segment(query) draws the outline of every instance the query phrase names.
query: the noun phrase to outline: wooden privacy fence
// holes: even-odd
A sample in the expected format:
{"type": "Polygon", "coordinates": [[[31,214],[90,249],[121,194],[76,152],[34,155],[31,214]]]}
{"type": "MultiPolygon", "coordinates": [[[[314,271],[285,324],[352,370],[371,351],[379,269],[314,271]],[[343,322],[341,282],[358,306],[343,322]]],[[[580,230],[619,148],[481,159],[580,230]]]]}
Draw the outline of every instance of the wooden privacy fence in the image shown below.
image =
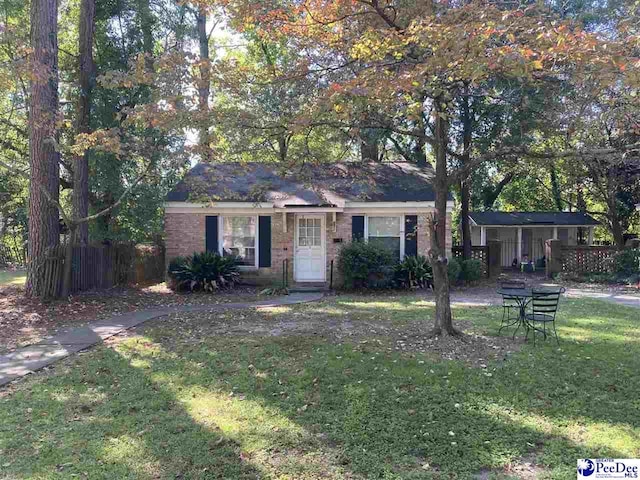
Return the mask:
{"type": "Polygon", "coordinates": [[[570,273],[611,273],[613,270],[613,257],[618,251],[615,246],[568,246],[562,245],[561,252],[562,271],[570,273]]]}
{"type": "MultiPolygon", "coordinates": [[[[481,260],[483,267],[483,275],[487,276],[489,273],[489,251],[487,246],[472,246],[471,255],[471,259],[481,260]]],[[[457,259],[462,261],[463,257],[463,246],[452,246],[452,256],[457,259]]]]}
{"type": "MultiPolygon", "coordinates": [[[[120,285],[155,282],[164,280],[164,250],[161,246],[137,245],[129,243],[117,243],[115,244],[98,244],[83,246],[77,245],[73,246],[70,293],[90,290],[105,289],[120,285]]],[[[42,282],[42,291],[41,296],[47,298],[56,298],[62,294],[64,279],[66,251],[67,245],[59,245],[48,250],[45,260],[40,266],[38,273],[42,282]]]]}

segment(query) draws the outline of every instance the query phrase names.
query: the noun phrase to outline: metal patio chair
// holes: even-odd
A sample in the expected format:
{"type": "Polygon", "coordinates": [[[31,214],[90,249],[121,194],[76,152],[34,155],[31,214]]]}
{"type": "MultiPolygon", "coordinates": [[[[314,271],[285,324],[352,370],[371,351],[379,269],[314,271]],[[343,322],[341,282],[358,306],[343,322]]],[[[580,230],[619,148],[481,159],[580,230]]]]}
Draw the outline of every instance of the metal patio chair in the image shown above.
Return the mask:
{"type": "MultiPolygon", "coordinates": [[[[511,311],[515,309],[516,315],[513,319],[518,319],[520,312],[520,305],[516,299],[503,295],[503,315],[501,321],[501,325],[498,334],[499,336],[502,329],[513,325],[512,321],[511,311]]],[[[524,281],[507,280],[500,282],[500,288],[505,290],[512,289],[523,289],[527,287],[524,281]]]]}
{"type": "Polygon", "coordinates": [[[534,345],[536,344],[536,332],[542,332],[545,340],[547,337],[547,324],[551,324],[558,346],[559,340],[556,329],[555,322],[559,304],[560,295],[565,292],[564,287],[556,290],[532,290],[531,313],[526,313],[525,317],[527,329],[526,337],[527,339],[530,327],[533,331],[534,345]],[[542,329],[536,326],[536,324],[542,324],[542,329]]]}

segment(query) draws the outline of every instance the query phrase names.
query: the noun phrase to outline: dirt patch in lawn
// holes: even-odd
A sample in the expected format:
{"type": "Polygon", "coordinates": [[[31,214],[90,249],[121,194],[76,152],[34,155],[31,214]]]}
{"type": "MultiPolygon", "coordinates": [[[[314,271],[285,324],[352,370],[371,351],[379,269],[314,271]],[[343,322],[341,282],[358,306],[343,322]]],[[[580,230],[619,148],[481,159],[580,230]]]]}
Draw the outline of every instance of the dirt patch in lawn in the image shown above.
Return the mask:
{"type": "Polygon", "coordinates": [[[473,476],[474,480],[506,479],[511,478],[516,478],[522,480],[534,480],[548,476],[549,472],[547,468],[537,463],[536,462],[536,455],[531,454],[507,465],[503,468],[499,469],[484,469],[473,476]]]}
{"type": "Polygon", "coordinates": [[[207,337],[236,336],[274,337],[289,336],[319,337],[336,344],[345,343],[354,344],[358,350],[382,350],[413,356],[418,353],[448,360],[460,360],[473,367],[486,368],[488,361],[502,360],[521,348],[522,340],[513,340],[510,336],[500,337],[488,336],[481,333],[468,321],[456,321],[456,327],[467,333],[461,338],[433,338],[429,336],[430,324],[421,320],[410,321],[402,324],[396,324],[382,318],[339,310],[329,298],[320,303],[305,305],[255,309],[173,314],[150,322],[138,328],[139,333],[144,333],[146,329],[153,329],[153,336],[162,338],[163,343],[202,343],[207,337]],[[318,312],[318,305],[327,307],[318,312]],[[333,314],[326,312],[334,308],[333,314]]]}
{"type": "Polygon", "coordinates": [[[126,312],[156,308],[183,305],[203,305],[236,302],[250,302],[258,300],[258,290],[254,287],[239,288],[232,291],[213,294],[198,293],[188,294],[177,294],[167,288],[165,283],[151,286],[136,288],[117,288],[96,292],[89,292],[72,296],[67,299],[43,302],[38,299],[25,298],[23,287],[11,285],[0,287],[0,355],[21,346],[33,343],[63,327],[80,326],[90,322],[126,312]]]}

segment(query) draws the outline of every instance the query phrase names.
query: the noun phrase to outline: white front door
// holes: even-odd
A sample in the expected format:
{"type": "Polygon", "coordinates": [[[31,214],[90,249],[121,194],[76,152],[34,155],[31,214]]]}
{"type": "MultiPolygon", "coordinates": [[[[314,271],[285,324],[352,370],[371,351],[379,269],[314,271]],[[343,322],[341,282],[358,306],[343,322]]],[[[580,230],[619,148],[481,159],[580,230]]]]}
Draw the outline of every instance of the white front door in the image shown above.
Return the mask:
{"type": "Polygon", "coordinates": [[[294,276],[296,281],[303,282],[314,282],[325,281],[326,270],[325,259],[325,215],[313,215],[297,214],[296,219],[295,244],[294,267],[294,276]]]}

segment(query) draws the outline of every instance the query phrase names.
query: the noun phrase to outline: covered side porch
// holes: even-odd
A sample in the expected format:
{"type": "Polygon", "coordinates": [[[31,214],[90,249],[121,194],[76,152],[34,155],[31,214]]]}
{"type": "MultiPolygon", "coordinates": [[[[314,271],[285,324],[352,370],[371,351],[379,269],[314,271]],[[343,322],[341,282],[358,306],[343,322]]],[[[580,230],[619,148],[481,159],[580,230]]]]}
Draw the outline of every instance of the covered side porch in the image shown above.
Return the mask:
{"type": "Polygon", "coordinates": [[[598,222],[585,214],[570,212],[479,212],[470,215],[470,222],[472,245],[485,246],[491,241],[499,241],[501,245],[501,267],[511,267],[530,262],[538,266],[543,267],[545,260],[545,240],[554,239],[560,240],[563,245],[571,246],[580,245],[593,245],[594,239],[594,230],[598,222]],[[542,217],[541,213],[547,214],[542,217]]]}

